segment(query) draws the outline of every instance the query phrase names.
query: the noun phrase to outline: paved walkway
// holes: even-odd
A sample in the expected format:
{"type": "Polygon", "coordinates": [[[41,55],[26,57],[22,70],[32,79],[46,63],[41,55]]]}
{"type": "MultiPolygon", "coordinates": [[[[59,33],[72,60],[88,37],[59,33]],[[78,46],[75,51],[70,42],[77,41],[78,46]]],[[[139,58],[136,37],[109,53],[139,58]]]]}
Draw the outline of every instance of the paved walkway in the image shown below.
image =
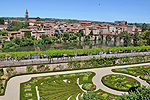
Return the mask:
{"type": "MultiPolygon", "coordinates": [[[[55,72],[51,73],[35,74],[28,75],[18,76],[14,77],[9,80],[6,88],[5,94],[4,96],[0,96],[0,100],[20,100],[20,83],[28,81],[32,78],[30,77],[35,77],[44,76],[51,75],[64,74],[75,73],[80,72],[84,72],[91,71],[96,73],[96,74],[93,78],[93,80],[92,78],[94,84],[95,84],[97,88],[98,89],[96,90],[101,89],[105,91],[113,94],[120,95],[123,93],[127,93],[125,92],[117,91],[109,88],[103,85],[101,81],[101,78],[106,75],[110,74],[114,74],[115,73],[111,72],[111,69],[118,68],[130,67],[137,66],[146,65],[150,65],[150,63],[146,63],[142,64],[129,65],[119,66],[110,67],[102,68],[97,68],[91,69],[79,70],[71,71],[55,72]]],[[[133,76],[127,75],[128,76],[132,77],[136,79],[141,82],[141,85],[144,85],[148,87],[149,85],[149,84],[142,80],[138,78],[133,76]]],[[[119,72],[118,74],[120,74],[119,72]]]]}

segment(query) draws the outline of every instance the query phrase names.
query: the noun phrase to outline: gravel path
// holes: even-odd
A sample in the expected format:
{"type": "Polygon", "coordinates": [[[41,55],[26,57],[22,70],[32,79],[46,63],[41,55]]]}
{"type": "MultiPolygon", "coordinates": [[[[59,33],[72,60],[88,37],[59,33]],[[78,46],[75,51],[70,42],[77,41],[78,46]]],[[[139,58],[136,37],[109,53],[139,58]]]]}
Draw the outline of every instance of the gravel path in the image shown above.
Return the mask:
{"type": "MultiPolygon", "coordinates": [[[[125,92],[124,92],[113,90],[103,85],[101,81],[101,78],[106,75],[111,74],[116,74],[112,72],[111,73],[111,69],[118,68],[130,67],[137,66],[146,65],[150,65],[150,63],[145,63],[141,64],[129,65],[120,66],[116,66],[104,68],[95,68],[91,69],[79,70],[71,71],[55,72],[49,73],[37,74],[25,75],[21,76],[17,76],[12,78],[8,81],[6,89],[5,94],[4,96],[0,96],[0,100],[19,100],[20,98],[20,83],[25,82],[31,79],[31,77],[35,77],[44,76],[51,75],[64,74],[75,73],[80,72],[84,72],[91,71],[96,73],[96,74],[93,78],[93,80],[92,78],[94,84],[96,85],[97,89],[101,89],[107,92],[117,95],[121,95],[123,93],[127,93],[125,92]]],[[[126,75],[131,77],[132,77],[136,79],[141,82],[141,85],[144,85],[148,87],[149,85],[149,84],[142,80],[137,77],[135,77],[130,75],[126,75]]],[[[126,74],[123,74],[121,75],[125,75],[126,74]]],[[[118,74],[120,74],[119,72],[118,74]]]]}

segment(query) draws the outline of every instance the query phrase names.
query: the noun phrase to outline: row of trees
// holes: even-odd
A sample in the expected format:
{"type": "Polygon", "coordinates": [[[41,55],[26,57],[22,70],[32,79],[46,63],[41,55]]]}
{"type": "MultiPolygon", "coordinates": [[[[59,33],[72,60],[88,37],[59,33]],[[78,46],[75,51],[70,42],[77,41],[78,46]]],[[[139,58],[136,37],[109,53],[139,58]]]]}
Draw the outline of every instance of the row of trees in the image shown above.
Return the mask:
{"type": "MultiPolygon", "coordinates": [[[[138,32],[133,35],[134,36],[133,41],[133,45],[135,46],[145,46],[150,45],[150,30],[146,30],[144,33],[143,31],[140,35],[138,32]]],[[[132,45],[131,43],[131,39],[129,34],[127,33],[125,34],[126,36],[124,40],[124,46],[127,46],[125,47],[130,46],[132,45]]]]}
{"type": "Polygon", "coordinates": [[[70,32],[65,32],[62,34],[60,34],[58,30],[56,30],[54,36],[56,37],[49,37],[48,35],[42,34],[41,39],[36,40],[32,35],[31,37],[31,32],[25,32],[24,37],[21,38],[21,39],[17,37],[15,38],[11,37],[9,38],[13,41],[4,41],[3,46],[2,45],[3,50],[6,49],[14,48],[19,47],[29,46],[34,45],[42,45],[46,44],[59,43],[67,42],[71,43],[74,42],[78,42],[78,37],[80,42],[81,41],[81,37],[85,37],[84,36],[86,37],[85,40],[86,41],[90,40],[90,38],[93,34],[93,31],[91,31],[91,32],[87,37],[84,33],[83,30],[79,30],[79,32],[78,33],[70,32]]]}
{"type": "Polygon", "coordinates": [[[18,31],[20,29],[26,29],[27,27],[28,25],[29,27],[29,22],[27,20],[25,23],[21,22],[13,21],[8,21],[8,26],[7,31],[18,31]]]}

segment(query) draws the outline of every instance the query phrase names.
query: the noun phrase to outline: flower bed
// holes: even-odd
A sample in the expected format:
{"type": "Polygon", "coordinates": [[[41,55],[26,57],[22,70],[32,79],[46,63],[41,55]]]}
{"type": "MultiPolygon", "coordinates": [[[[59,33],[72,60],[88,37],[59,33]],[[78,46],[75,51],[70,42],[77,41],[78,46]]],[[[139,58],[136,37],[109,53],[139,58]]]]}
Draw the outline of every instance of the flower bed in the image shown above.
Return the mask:
{"type": "Polygon", "coordinates": [[[111,75],[107,75],[102,78],[102,80],[103,84],[113,89],[119,90],[122,91],[128,91],[131,87],[135,87],[140,86],[140,82],[139,82],[136,80],[130,77],[124,75],[112,74],[111,75]]]}
{"type": "Polygon", "coordinates": [[[150,78],[150,65],[146,65],[144,66],[140,66],[132,67],[124,68],[112,69],[113,72],[116,72],[128,74],[135,76],[140,76],[141,79],[146,80],[149,84],[150,78]]]}
{"type": "Polygon", "coordinates": [[[95,90],[96,88],[97,87],[93,84],[92,83],[92,79],[95,74],[92,72],[86,72],[84,73],[76,73],[61,75],[45,76],[39,77],[35,77],[30,80],[30,81],[23,83],[21,83],[21,87],[20,98],[22,100],[29,100],[31,99],[36,100],[37,98],[36,89],[35,91],[35,86],[38,86],[38,89],[40,97],[41,100],[50,100],[55,99],[59,100],[61,99],[66,100],[71,96],[70,100],[75,100],[76,96],[80,93],[82,94],[83,92],[79,87],[77,83],[77,78],[81,79],[82,84],[83,83],[85,83],[89,84],[85,87],[87,91],[88,90],[95,90]],[[84,79],[86,76],[86,80],[84,79]],[[89,82],[91,83],[88,83],[89,82]]]}
{"type": "Polygon", "coordinates": [[[148,66],[138,66],[134,67],[124,68],[112,69],[113,72],[116,72],[128,74],[135,76],[140,76],[149,75],[150,73],[150,65],[146,65],[148,66]]]}
{"type": "Polygon", "coordinates": [[[83,85],[82,86],[83,89],[89,91],[97,89],[96,88],[96,86],[94,84],[90,83],[85,83],[87,84],[83,85]]]}

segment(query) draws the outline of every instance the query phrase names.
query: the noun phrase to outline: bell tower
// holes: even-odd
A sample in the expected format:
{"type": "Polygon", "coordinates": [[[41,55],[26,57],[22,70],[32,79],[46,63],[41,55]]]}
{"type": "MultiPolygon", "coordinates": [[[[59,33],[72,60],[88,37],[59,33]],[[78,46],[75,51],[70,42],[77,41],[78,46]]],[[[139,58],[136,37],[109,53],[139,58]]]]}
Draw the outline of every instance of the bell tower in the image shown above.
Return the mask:
{"type": "Polygon", "coordinates": [[[26,22],[28,19],[28,10],[26,8],[26,22]]]}

